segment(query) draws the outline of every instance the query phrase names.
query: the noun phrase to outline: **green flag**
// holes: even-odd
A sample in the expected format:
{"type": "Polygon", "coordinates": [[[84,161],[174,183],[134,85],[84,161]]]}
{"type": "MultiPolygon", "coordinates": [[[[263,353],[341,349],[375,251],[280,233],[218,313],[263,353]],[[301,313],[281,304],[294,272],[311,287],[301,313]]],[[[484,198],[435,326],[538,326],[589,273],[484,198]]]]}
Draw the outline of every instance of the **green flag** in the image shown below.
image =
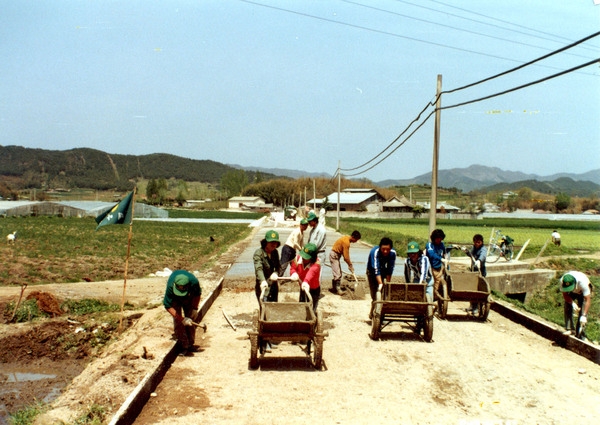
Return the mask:
{"type": "Polygon", "coordinates": [[[96,230],[102,226],[114,224],[130,224],[132,219],[132,211],[134,190],[126,196],[126,197],[113,207],[100,214],[95,219],[98,224],[96,230]]]}

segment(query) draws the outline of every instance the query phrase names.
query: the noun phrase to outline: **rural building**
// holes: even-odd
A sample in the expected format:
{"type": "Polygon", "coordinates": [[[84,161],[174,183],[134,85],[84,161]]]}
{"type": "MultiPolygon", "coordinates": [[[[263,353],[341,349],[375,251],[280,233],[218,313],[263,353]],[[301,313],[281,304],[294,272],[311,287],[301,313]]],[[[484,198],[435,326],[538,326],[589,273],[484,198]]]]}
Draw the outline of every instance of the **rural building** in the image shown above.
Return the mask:
{"type": "Polygon", "coordinates": [[[395,196],[382,204],[383,212],[412,212],[416,205],[411,202],[404,196],[399,197],[395,196]]]}
{"type": "Polygon", "coordinates": [[[263,198],[258,196],[237,196],[229,199],[228,202],[228,209],[246,210],[257,211],[262,211],[274,209],[272,204],[267,204],[263,198]]]}
{"type": "MultiPolygon", "coordinates": [[[[447,202],[438,202],[437,205],[436,212],[439,213],[445,212],[446,213],[455,213],[460,211],[460,208],[457,207],[446,203],[447,202]]],[[[417,204],[423,207],[426,211],[430,211],[430,203],[428,202],[417,202],[417,204]]]]}
{"type": "MultiPolygon", "coordinates": [[[[378,212],[382,211],[382,205],[385,200],[385,198],[374,189],[356,189],[348,188],[339,193],[340,211],[359,211],[378,212]]],[[[334,192],[326,197],[329,203],[329,204],[337,206],[333,209],[337,209],[338,197],[338,192],[334,192]]],[[[308,206],[316,205],[315,209],[320,208],[326,198],[320,199],[316,198],[307,201],[308,206]]]]}

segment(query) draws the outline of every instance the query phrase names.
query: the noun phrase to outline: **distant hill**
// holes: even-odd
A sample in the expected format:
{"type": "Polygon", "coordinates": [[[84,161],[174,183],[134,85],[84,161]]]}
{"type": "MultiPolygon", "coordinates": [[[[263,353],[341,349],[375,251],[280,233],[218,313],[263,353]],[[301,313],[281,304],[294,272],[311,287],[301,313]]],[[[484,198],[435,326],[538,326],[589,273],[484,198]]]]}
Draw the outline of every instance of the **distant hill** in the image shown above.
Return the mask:
{"type": "MultiPolygon", "coordinates": [[[[225,173],[235,170],[233,167],[209,160],[195,160],[168,154],[159,153],[147,155],[127,155],[109,154],[95,149],[79,148],[63,151],[25,148],[18,146],[0,146],[0,182],[15,190],[27,188],[87,188],[99,190],[113,189],[128,190],[132,188],[134,180],[145,179],[174,178],[178,180],[217,183],[225,173]]],[[[263,179],[275,178],[273,174],[261,173],[263,179]]],[[[253,181],[256,173],[247,171],[249,181],[253,181]]]]}
{"type": "MultiPolygon", "coordinates": [[[[479,165],[472,165],[466,168],[457,168],[438,171],[438,186],[448,188],[456,187],[464,192],[468,192],[479,189],[484,191],[493,190],[502,190],[502,184],[513,183],[520,188],[528,185],[521,182],[549,182],[564,178],[570,179],[577,183],[570,184],[571,187],[578,186],[578,182],[585,182],[600,185],[600,169],[591,171],[581,174],[562,173],[544,177],[533,174],[503,170],[499,168],[479,165]]],[[[388,180],[377,182],[380,187],[401,186],[431,184],[431,172],[410,179],[398,180],[388,180]]],[[[588,187],[584,192],[590,190],[598,192],[598,188],[593,189],[593,185],[588,187]]],[[[566,186],[559,182],[556,186],[563,187],[566,186]]]]}
{"type": "Polygon", "coordinates": [[[584,197],[588,197],[600,194],[600,185],[589,181],[576,181],[571,178],[566,177],[562,177],[552,181],[525,180],[513,183],[500,183],[485,188],[484,191],[516,191],[523,187],[527,187],[536,192],[547,194],[552,194],[565,193],[571,196],[584,197]]]}
{"type": "Polygon", "coordinates": [[[273,174],[278,176],[282,176],[289,177],[295,179],[306,177],[316,178],[315,177],[331,178],[331,175],[323,172],[319,173],[314,173],[298,170],[285,169],[275,168],[251,167],[247,167],[235,164],[227,164],[230,166],[238,169],[242,169],[248,171],[257,171],[263,173],[273,174]]]}

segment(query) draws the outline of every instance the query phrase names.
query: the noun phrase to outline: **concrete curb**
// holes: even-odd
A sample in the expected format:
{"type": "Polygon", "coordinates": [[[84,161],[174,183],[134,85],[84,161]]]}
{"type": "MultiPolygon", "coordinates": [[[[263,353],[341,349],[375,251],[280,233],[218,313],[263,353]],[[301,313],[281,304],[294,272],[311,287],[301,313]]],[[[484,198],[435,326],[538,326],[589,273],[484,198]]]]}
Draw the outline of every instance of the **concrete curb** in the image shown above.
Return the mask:
{"type": "MultiPolygon", "coordinates": [[[[133,423],[150,397],[150,395],[156,388],[178,355],[178,351],[176,347],[177,342],[173,342],[171,347],[153,372],[147,374],[132,392],[121,406],[109,423],[109,425],[128,425],[133,423]]],[[[199,309],[200,317],[204,317],[222,290],[224,278],[221,278],[214,290],[204,299],[199,309]]]]}
{"type": "Polygon", "coordinates": [[[600,365],[600,347],[590,343],[582,341],[573,336],[562,334],[563,330],[555,328],[557,325],[546,322],[538,318],[531,316],[524,312],[515,308],[508,303],[500,300],[495,300],[491,305],[491,309],[512,321],[521,325],[541,336],[554,342],[556,345],[574,352],[582,356],[595,363],[600,365]]]}

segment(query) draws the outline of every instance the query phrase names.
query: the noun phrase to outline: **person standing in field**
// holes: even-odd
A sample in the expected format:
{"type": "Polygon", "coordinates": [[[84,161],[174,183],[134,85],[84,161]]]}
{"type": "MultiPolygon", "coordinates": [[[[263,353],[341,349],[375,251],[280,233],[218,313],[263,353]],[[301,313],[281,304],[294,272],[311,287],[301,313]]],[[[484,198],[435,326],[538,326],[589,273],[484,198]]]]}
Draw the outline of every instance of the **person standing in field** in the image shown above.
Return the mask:
{"type": "Polygon", "coordinates": [[[584,273],[577,271],[569,271],[562,276],[560,280],[560,290],[563,296],[564,302],[563,311],[564,309],[565,330],[564,334],[569,335],[574,333],[573,329],[575,329],[575,334],[581,339],[585,341],[586,339],[585,327],[587,323],[587,317],[591,303],[591,297],[592,287],[589,279],[584,273]],[[576,327],[573,326],[573,316],[576,313],[577,317],[576,327]]]}
{"type": "Polygon", "coordinates": [[[382,291],[384,281],[390,282],[394,270],[396,258],[396,252],[393,248],[393,242],[389,237],[383,237],[378,246],[373,247],[369,253],[366,272],[369,285],[372,302],[368,319],[372,319],[374,308],[374,303],[377,299],[377,293],[382,291]]]}
{"type": "Polygon", "coordinates": [[[442,298],[439,292],[440,285],[442,285],[444,280],[444,268],[446,267],[447,263],[445,246],[443,242],[445,238],[445,233],[440,229],[436,229],[431,233],[430,240],[426,245],[426,254],[430,261],[434,280],[434,294],[437,299],[442,298]]]}
{"type": "Polygon", "coordinates": [[[174,270],[168,279],[163,300],[163,304],[168,313],[173,317],[174,333],[177,339],[179,347],[181,351],[180,355],[189,356],[193,356],[193,352],[199,351],[195,343],[196,326],[194,323],[198,317],[198,309],[201,297],[201,288],[198,279],[191,273],[185,270],[174,270]]]}
{"type": "Polygon", "coordinates": [[[553,244],[560,247],[561,243],[561,237],[558,231],[554,229],[551,235],[551,236],[553,244]]]}
{"type": "Polygon", "coordinates": [[[291,232],[281,250],[281,258],[280,260],[281,266],[279,270],[279,276],[283,276],[290,262],[296,257],[296,253],[302,249],[304,245],[304,233],[308,226],[308,221],[303,218],[300,222],[299,226],[291,232]]]}
{"type": "Polygon", "coordinates": [[[343,258],[347,264],[350,272],[354,274],[354,268],[350,256],[350,245],[361,239],[361,233],[355,229],[350,236],[343,236],[336,240],[330,252],[329,257],[333,276],[332,281],[332,292],[343,296],[343,292],[341,289],[341,283],[342,275],[340,259],[343,258]]]}

